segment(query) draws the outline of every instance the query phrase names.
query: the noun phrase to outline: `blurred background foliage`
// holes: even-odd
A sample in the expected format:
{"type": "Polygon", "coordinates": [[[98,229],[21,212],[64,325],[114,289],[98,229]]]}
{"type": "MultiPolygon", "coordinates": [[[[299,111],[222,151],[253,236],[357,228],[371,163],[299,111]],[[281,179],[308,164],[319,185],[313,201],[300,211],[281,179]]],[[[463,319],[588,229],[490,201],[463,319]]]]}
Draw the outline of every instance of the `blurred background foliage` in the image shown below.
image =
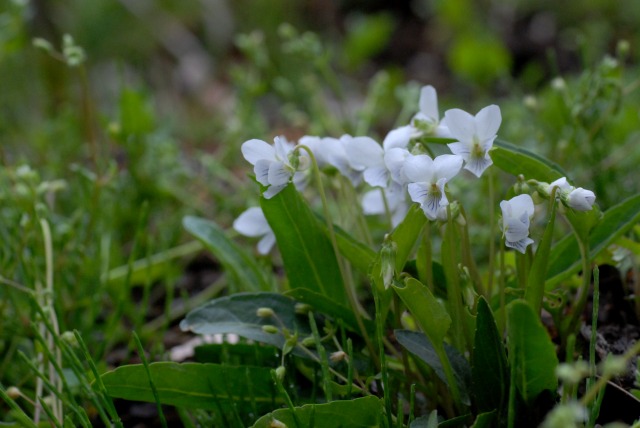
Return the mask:
{"type": "MultiPolygon", "coordinates": [[[[180,221],[185,214],[203,215],[227,228],[240,212],[258,200],[240,155],[240,145],[249,138],[270,139],[282,133],[293,141],[303,135],[367,134],[380,138],[395,126],[406,123],[416,111],[419,87],[430,83],[439,90],[441,112],[457,105],[474,112],[491,102],[500,105],[504,116],[500,137],[550,157],[568,169],[577,187],[593,188],[603,209],[640,190],[637,176],[639,132],[638,61],[640,2],[603,0],[565,1],[412,0],[391,2],[379,0],[201,0],[188,2],[163,0],[0,0],[0,157],[3,167],[0,180],[1,275],[27,285],[42,280],[44,257],[37,219],[46,218],[52,224],[56,261],[58,304],[62,330],[80,327],[94,344],[112,333],[91,331],[96,323],[135,325],[163,314],[148,314],[153,285],[163,285],[162,304],[170,309],[172,299],[194,290],[180,290],[179,272],[167,269],[122,282],[108,280],[110,269],[174,248],[185,240],[180,221]],[[127,281],[144,287],[142,293],[129,290],[127,281]]],[[[0,303],[3,360],[0,378],[8,374],[13,350],[23,346],[15,333],[26,327],[28,310],[28,302],[10,298],[11,305],[0,303]]],[[[474,204],[479,211],[485,204],[480,194],[474,204]]]]}

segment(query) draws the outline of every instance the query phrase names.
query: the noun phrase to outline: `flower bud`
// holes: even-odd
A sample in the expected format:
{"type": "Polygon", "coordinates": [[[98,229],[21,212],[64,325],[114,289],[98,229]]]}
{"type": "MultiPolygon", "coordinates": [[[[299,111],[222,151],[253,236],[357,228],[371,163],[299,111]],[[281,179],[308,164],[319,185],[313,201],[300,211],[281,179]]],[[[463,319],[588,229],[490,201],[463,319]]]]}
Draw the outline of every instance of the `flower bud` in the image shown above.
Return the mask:
{"type": "Polygon", "coordinates": [[[12,386],[8,388],[7,388],[6,392],[9,397],[13,400],[15,400],[21,397],[21,392],[18,387],[12,386]]]}
{"type": "Polygon", "coordinates": [[[275,326],[271,325],[263,325],[262,328],[263,332],[271,334],[275,334],[279,333],[279,329],[275,326]]]}
{"type": "Polygon", "coordinates": [[[568,206],[578,211],[587,211],[591,210],[596,198],[593,192],[580,187],[575,189],[570,192],[567,198],[567,202],[568,206]]]}
{"type": "Polygon", "coordinates": [[[280,382],[282,382],[284,378],[286,373],[286,369],[285,367],[281,365],[282,366],[277,367],[276,371],[275,369],[276,375],[277,377],[280,382]]]}
{"type": "Polygon", "coordinates": [[[280,421],[276,419],[272,419],[269,425],[269,428],[288,428],[287,425],[280,421]]]}
{"type": "Polygon", "coordinates": [[[294,309],[296,314],[300,315],[304,315],[308,314],[311,310],[312,309],[311,305],[304,303],[298,303],[300,302],[296,303],[294,309]]]}
{"type": "Polygon", "coordinates": [[[331,354],[329,358],[333,363],[337,363],[341,361],[346,360],[348,359],[348,355],[343,351],[338,351],[331,353],[331,354]]]}
{"type": "Polygon", "coordinates": [[[302,345],[307,348],[310,348],[315,346],[315,340],[313,336],[309,336],[305,338],[301,341],[301,343],[302,345]]]}
{"type": "Polygon", "coordinates": [[[261,307],[256,310],[256,315],[261,318],[268,318],[274,316],[274,310],[268,307],[261,307]]]}
{"type": "Polygon", "coordinates": [[[73,332],[69,331],[65,331],[60,336],[62,340],[72,347],[77,348],[79,345],[78,341],[76,337],[73,332]]]}

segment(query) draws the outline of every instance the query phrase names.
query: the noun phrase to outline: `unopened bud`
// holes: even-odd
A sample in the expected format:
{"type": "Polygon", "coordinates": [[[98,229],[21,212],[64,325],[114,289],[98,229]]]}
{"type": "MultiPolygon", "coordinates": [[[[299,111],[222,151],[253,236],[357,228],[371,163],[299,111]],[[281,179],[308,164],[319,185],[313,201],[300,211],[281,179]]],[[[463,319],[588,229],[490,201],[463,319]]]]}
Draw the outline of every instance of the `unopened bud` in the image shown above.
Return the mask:
{"type": "Polygon", "coordinates": [[[271,334],[275,334],[279,333],[279,329],[275,326],[271,325],[263,325],[262,328],[263,332],[271,334]]]}
{"type": "Polygon", "coordinates": [[[277,377],[280,382],[282,382],[284,378],[286,373],[286,369],[285,367],[281,365],[275,370],[276,374],[277,377]]]}
{"type": "Polygon", "coordinates": [[[66,331],[61,334],[61,339],[69,345],[75,348],[79,346],[78,340],[77,339],[74,333],[70,331],[66,331]]]}
{"type": "Polygon", "coordinates": [[[346,360],[348,359],[348,355],[343,351],[338,351],[331,353],[331,354],[329,358],[333,363],[337,363],[341,361],[346,360]]]}
{"type": "Polygon", "coordinates": [[[256,315],[261,318],[268,318],[274,316],[274,310],[268,307],[261,307],[256,310],[256,315]]]}
{"type": "Polygon", "coordinates": [[[300,315],[304,315],[308,314],[311,310],[312,309],[311,305],[304,303],[296,303],[294,309],[296,314],[300,315]]]}
{"type": "Polygon", "coordinates": [[[7,388],[6,392],[9,397],[14,400],[15,400],[21,397],[21,392],[18,387],[12,386],[8,388],[7,388]]]}
{"type": "Polygon", "coordinates": [[[301,343],[302,345],[307,348],[310,348],[315,346],[315,340],[313,336],[309,336],[305,338],[301,341],[301,343]]]}

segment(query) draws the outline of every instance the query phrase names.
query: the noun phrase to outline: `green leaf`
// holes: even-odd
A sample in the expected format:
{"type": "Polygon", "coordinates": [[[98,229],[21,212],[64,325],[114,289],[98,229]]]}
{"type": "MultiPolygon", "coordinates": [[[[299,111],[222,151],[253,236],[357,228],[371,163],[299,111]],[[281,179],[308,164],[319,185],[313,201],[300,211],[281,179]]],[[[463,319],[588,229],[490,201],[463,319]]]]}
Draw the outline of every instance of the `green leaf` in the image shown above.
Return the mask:
{"type": "Polygon", "coordinates": [[[509,375],[505,348],[490,308],[484,297],[480,297],[478,301],[472,370],[473,388],[477,407],[480,412],[502,411],[506,404],[508,399],[509,375]]]}
{"type": "Polygon", "coordinates": [[[495,422],[496,418],[496,411],[488,412],[478,414],[472,428],[491,428],[497,426],[495,422]]]}
{"type": "MultiPolygon", "coordinates": [[[[605,212],[600,222],[590,231],[589,238],[590,258],[594,258],[640,221],[640,194],[629,198],[605,212]]],[[[555,244],[549,255],[549,262],[547,274],[546,289],[549,289],[580,269],[580,255],[578,245],[574,234],[567,236],[555,244]]]]}
{"type": "Polygon", "coordinates": [[[522,174],[527,179],[534,179],[544,182],[550,182],[567,175],[559,165],[526,149],[518,147],[502,140],[496,140],[493,147],[490,152],[490,156],[494,164],[499,168],[515,176],[522,174]]]}
{"type": "Polygon", "coordinates": [[[340,253],[349,261],[354,268],[364,274],[368,274],[372,263],[374,262],[377,253],[364,244],[356,240],[349,234],[338,226],[334,225],[334,229],[337,243],[340,253]]]}
{"type": "Polygon", "coordinates": [[[553,239],[555,221],[557,206],[555,198],[551,203],[551,210],[545,231],[536,251],[534,259],[528,275],[525,293],[525,298],[530,304],[534,310],[534,312],[539,314],[542,304],[545,287],[545,281],[549,256],[553,239]]]}
{"type": "MultiPolygon", "coordinates": [[[[436,350],[430,340],[423,333],[407,330],[395,330],[394,333],[396,338],[400,344],[433,369],[437,376],[447,385],[449,384],[446,374],[436,350]]],[[[462,354],[451,346],[444,344],[445,352],[451,365],[456,383],[461,394],[461,399],[463,404],[470,405],[470,401],[468,392],[471,386],[471,370],[468,362],[462,354]]]]}
{"type": "Polygon", "coordinates": [[[558,362],[554,346],[546,330],[540,321],[539,317],[525,300],[516,300],[509,304],[507,311],[508,351],[512,377],[517,388],[526,403],[531,403],[541,393],[546,389],[555,393],[557,387],[557,379],[555,373],[558,362]]]}
{"type": "Polygon", "coordinates": [[[437,410],[433,410],[429,415],[420,416],[412,421],[409,428],[438,428],[438,417],[437,410]]]}
{"type": "Polygon", "coordinates": [[[218,225],[211,221],[196,217],[188,216],[183,218],[183,225],[185,229],[203,243],[207,249],[211,251],[224,267],[225,271],[231,278],[237,289],[249,291],[270,290],[271,286],[263,271],[257,264],[254,258],[249,255],[236,244],[228,238],[223,230],[218,225]]]}
{"type": "MultiPolygon", "coordinates": [[[[342,319],[346,327],[359,334],[360,330],[355,315],[351,309],[322,295],[307,289],[301,288],[297,288],[286,292],[284,294],[300,302],[308,304],[314,308],[315,312],[319,312],[329,316],[335,319],[342,319]]],[[[375,332],[375,325],[371,320],[363,319],[367,331],[372,334],[375,332]]]]}
{"type": "Polygon", "coordinates": [[[422,236],[422,231],[426,223],[427,219],[422,210],[417,204],[412,204],[405,218],[393,231],[390,238],[397,245],[396,252],[396,271],[401,273],[417,241],[422,236]]]}
{"type": "MultiPolygon", "coordinates": [[[[217,410],[220,406],[229,405],[233,402],[240,407],[243,403],[248,406],[249,402],[270,404],[277,400],[269,368],[219,365],[215,364],[156,362],[148,366],[161,403],[179,407],[217,410]]],[[[155,402],[146,372],[142,364],[121,366],[100,376],[110,397],[136,401],[155,402]]]]}
{"type": "Polygon", "coordinates": [[[324,295],[337,302],[346,302],[347,298],[337,260],[331,243],[327,235],[325,226],[320,223],[294,186],[290,185],[270,199],[261,198],[261,206],[269,224],[275,234],[279,249],[281,253],[289,282],[291,288],[306,288],[324,295]]]}
{"type": "MultiPolygon", "coordinates": [[[[275,346],[281,350],[287,339],[281,331],[274,333],[267,333],[262,328],[267,325],[274,326],[281,330],[282,326],[292,334],[298,332],[300,338],[311,334],[306,315],[297,315],[295,311],[295,300],[277,293],[259,292],[261,293],[238,293],[213,300],[204,305],[189,312],[179,325],[183,331],[191,331],[198,334],[219,334],[234,333],[245,338],[275,346]],[[261,317],[257,315],[258,308],[269,308],[275,313],[275,317],[261,317]]],[[[298,356],[309,357],[296,347],[293,352],[298,356]]]]}
{"type": "Polygon", "coordinates": [[[439,303],[428,288],[414,278],[408,278],[405,282],[405,287],[392,286],[395,291],[405,304],[416,320],[418,324],[430,340],[436,347],[442,344],[451,324],[451,319],[445,308],[439,303]]]}
{"type": "Polygon", "coordinates": [[[295,407],[293,411],[288,408],[276,410],[263,416],[254,423],[253,428],[270,428],[274,420],[280,421],[286,426],[291,428],[300,427],[328,428],[341,427],[351,427],[355,428],[376,427],[380,426],[380,418],[383,412],[382,402],[379,398],[371,396],[349,400],[334,401],[324,404],[310,404],[299,407],[295,407]]]}

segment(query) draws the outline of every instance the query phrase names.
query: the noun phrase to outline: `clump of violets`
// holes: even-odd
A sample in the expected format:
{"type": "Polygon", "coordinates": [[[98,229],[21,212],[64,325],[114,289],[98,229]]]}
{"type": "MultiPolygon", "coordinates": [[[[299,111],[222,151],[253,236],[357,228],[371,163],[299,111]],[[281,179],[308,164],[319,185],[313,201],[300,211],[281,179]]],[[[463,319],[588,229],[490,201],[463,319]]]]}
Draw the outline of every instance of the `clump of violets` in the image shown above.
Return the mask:
{"type": "MultiPolygon", "coordinates": [[[[500,109],[497,105],[489,105],[474,115],[457,108],[447,110],[441,118],[439,113],[437,91],[430,85],[421,89],[417,112],[408,124],[393,129],[386,135],[381,144],[369,136],[344,135],[340,137],[303,136],[295,145],[282,137],[275,137],[273,146],[256,138],[242,144],[242,152],[246,160],[253,165],[256,181],[267,188],[262,195],[270,200],[291,182],[302,190],[308,180],[309,155],[300,146],[311,151],[319,169],[335,171],[344,177],[357,189],[364,185],[370,187],[363,191],[361,200],[362,212],[366,215],[388,215],[391,225],[395,227],[404,219],[411,202],[418,204],[430,221],[446,221],[449,202],[446,185],[464,169],[479,178],[493,163],[490,153],[502,121],[500,109]],[[446,145],[452,153],[434,157],[427,155],[421,141],[423,137],[449,140],[446,145]]],[[[530,195],[525,193],[501,202],[503,234],[506,246],[522,253],[534,242],[529,236],[529,226],[535,211],[533,200],[530,195]]],[[[564,205],[577,211],[590,211],[596,201],[593,191],[572,187],[564,177],[549,184],[529,180],[542,196],[549,197],[553,188],[557,188],[556,195],[564,205]]],[[[267,222],[259,208],[246,210],[234,223],[234,228],[245,236],[262,237],[257,250],[265,255],[275,242],[267,222]]]]}

